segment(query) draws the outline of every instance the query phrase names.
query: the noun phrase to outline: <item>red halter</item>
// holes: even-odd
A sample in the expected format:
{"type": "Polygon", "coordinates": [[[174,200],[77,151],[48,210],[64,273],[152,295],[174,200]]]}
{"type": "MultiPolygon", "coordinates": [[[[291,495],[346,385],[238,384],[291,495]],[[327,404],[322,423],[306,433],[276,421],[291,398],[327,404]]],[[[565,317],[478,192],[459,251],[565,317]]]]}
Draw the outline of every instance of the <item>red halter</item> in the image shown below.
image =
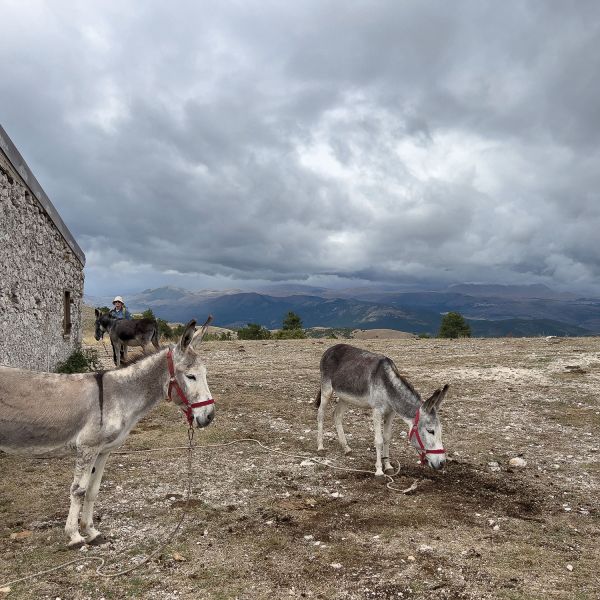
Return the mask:
{"type": "Polygon", "coordinates": [[[426,464],[426,454],[444,454],[446,449],[426,449],[421,439],[420,435],[418,431],[418,425],[420,417],[420,408],[418,408],[414,420],[413,425],[411,429],[408,438],[409,443],[414,434],[421,450],[416,449],[419,454],[421,464],[426,464]]]}
{"type": "Polygon", "coordinates": [[[213,398],[200,402],[190,403],[180,386],[175,376],[172,354],[172,350],[169,348],[167,355],[168,368],[170,377],[167,397],[167,401],[172,401],[172,389],[175,389],[182,403],[180,406],[187,418],[189,425],[192,426],[193,420],[193,409],[204,406],[216,403],[213,398]]]}

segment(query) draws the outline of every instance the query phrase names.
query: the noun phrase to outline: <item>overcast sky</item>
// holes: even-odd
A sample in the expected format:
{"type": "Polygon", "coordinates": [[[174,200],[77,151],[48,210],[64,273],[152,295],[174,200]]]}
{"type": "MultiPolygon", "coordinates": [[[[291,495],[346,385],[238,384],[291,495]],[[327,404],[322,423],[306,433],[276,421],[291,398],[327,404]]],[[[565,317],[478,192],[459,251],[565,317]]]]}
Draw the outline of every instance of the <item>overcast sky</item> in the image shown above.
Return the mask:
{"type": "Polygon", "coordinates": [[[181,2],[104,0],[82,2],[2,0],[0,26],[0,120],[86,254],[86,293],[94,294],[126,293],[167,283],[189,288],[246,288],[270,280],[346,286],[372,281],[430,285],[458,282],[545,283],[557,288],[600,293],[600,4],[594,1],[560,2],[313,0],[181,2]]]}

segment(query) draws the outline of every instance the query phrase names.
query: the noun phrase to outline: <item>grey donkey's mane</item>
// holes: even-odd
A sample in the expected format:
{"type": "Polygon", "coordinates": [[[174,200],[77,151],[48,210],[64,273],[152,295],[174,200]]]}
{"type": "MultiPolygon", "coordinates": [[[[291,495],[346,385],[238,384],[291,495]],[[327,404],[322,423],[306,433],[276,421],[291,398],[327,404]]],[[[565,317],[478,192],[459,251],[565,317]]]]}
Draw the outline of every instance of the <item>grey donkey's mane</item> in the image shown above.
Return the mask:
{"type": "Polygon", "coordinates": [[[394,362],[389,358],[389,363],[388,363],[391,368],[393,372],[400,380],[403,385],[410,390],[411,393],[421,402],[423,402],[419,393],[414,387],[398,370],[394,362]]]}

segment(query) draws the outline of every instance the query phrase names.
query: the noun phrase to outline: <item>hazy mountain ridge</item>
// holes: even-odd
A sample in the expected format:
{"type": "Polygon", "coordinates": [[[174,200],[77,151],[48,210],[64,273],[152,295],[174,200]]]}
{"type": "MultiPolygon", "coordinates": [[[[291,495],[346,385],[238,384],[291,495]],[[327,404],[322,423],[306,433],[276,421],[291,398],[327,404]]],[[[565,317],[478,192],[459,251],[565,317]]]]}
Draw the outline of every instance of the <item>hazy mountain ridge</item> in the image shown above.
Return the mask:
{"type": "MultiPolygon", "coordinates": [[[[271,287],[272,293],[234,290],[208,290],[192,291],[170,286],[145,290],[125,298],[129,309],[137,313],[151,307],[156,315],[169,321],[184,322],[192,318],[203,319],[209,312],[215,316],[215,324],[226,327],[239,327],[253,321],[269,328],[280,327],[284,315],[291,310],[300,315],[306,327],[324,326],[369,329],[381,328],[432,334],[437,333],[443,313],[457,310],[469,320],[474,334],[479,336],[584,335],[600,332],[600,299],[573,298],[540,285],[524,286],[513,286],[458,284],[441,291],[397,291],[391,286],[334,290],[298,285],[289,286],[283,285],[271,287]]],[[[87,298],[88,302],[97,305],[110,305],[111,299],[87,298]]]]}

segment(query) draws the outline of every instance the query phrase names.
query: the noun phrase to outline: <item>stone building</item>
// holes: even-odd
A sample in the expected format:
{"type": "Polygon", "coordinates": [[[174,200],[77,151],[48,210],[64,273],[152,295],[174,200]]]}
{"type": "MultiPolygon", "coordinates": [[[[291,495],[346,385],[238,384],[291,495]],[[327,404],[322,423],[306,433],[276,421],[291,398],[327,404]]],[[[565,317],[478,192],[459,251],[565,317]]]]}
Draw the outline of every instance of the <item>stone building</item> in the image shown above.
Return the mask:
{"type": "Polygon", "coordinates": [[[75,349],[81,341],[81,312],[83,292],[85,256],[24,160],[2,127],[0,125],[0,365],[51,371],[75,349]]]}

